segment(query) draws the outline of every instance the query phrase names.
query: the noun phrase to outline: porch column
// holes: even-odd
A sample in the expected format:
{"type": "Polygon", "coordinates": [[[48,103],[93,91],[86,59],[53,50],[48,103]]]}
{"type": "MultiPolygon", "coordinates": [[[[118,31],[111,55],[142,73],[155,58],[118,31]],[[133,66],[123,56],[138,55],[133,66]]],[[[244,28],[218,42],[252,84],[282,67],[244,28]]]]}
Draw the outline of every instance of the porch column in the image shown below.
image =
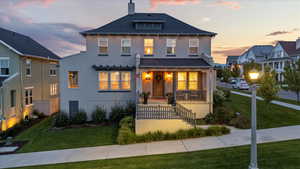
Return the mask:
{"type": "Polygon", "coordinates": [[[177,73],[175,72],[173,72],[173,91],[174,101],[176,105],[176,94],[177,84],[176,86],[177,82],[177,73]]]}

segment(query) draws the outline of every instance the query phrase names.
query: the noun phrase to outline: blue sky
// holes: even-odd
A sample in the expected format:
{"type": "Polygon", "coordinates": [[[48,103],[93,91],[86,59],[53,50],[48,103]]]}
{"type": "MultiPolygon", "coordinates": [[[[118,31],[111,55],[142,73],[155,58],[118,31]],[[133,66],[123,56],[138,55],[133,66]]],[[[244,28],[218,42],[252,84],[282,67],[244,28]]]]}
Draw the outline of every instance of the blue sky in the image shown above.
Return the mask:
{"type": "MultiPolygon", "coordinates": [[[[202,29],[218,33],[218,36],[213,39],[213,55],[216,62],[224,63],[227,55],[239,55],[246,49],[251,46],[257,44],[273,44],[278,40],[295,40],[300,34],[300,14],[299,10],[300,4],[300,0],[134,0],[137,12],[160,12],[167,13],[190,24],[202,29]]],[[[0,26],[9,29],[28,35],[32,37],[61,56],[66,56],[84,49],[84,40],[77,32],[98,27],[111,21],[127,14],[127,6],[128,0],[21,0],[0,0],[0,26]]]]}

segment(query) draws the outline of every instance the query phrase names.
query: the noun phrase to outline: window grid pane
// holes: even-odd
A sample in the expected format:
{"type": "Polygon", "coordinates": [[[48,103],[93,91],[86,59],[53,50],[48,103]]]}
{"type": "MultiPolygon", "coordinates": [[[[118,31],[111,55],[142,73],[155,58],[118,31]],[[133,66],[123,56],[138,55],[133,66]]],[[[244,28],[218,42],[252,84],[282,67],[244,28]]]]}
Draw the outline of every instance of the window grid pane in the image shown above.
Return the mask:
{"type": "Polygon", "coordinates": [[[147,55],[153,55],[153,51],[154,41],[153,39],[144,39],[144,53],[147,55]]]}
{"type": "Polygon", "coordinates": [[[130,80],[131,82],[130,72],[122,72],[121,81],[122,85],[122,89],[125,90],[129,90],[131,87],[130,80]]]}
{"type": "Polygon", "coordinates": [[[9,75],[9,60],[7,59],[0,59],[0,75],[6,75],[4,76],[9,75]]]}
{"type": "Polygon", "coordinates": [[[99,89],[102,90],[108,90],[109,85],[108,84],[109,80],[108,79],[108,72],[100,72],[99,75],[99,89]]]}
{"type": "Polygon", "coordinates": [[[189,90],[198,90],[198,73],[196,72],[189,72],[189,90]]]}
{"type": "Polygon", "coordinates": [[[178,85],[177,89],[180,90],[186,90],[187,88],[187,83],[186,85],[187,77],[187,72],[178,72],[178,85]]]}
{"type": "Polygon", "coordinates": [[[69,72],[69,78],[68,76],[69,80],[69,88],[78,88],[79,87],[78,82],[78,72],[74,72],[76,71],[72,72],[69,72]]]}
{"type": "Polygon", "coordinates": [[[111,72],[110,77],[111,86],[111,90],[119,90],[120,88],[119,84],[120,78],[120,72],[111,72]]]}
{"type": "Polygon", "coordinates": [[[108,39],[102,39],[104,38],[98,40],[98,42],[99,50],[100,54],[107,54],[108,52],[108,39]]]}

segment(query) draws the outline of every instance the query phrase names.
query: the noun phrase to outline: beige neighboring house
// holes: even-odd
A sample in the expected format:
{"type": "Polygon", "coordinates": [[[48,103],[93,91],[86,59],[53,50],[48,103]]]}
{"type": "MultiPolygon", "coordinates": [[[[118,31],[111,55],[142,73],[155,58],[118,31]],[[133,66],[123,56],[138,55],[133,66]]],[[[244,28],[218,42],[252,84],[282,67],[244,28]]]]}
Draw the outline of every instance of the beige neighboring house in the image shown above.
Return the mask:
{"type": "Polygon", "coordinates": [[[205,31],[185,23],[167,14],[161,13],[135,13],[135,6],[131,1],[128,5],[128,15],[120,18],[99,28],[80,33],[86,40],[86,51],[78,54],[66,57],[60,60],[60,104],[61,110],[66,112],[71,116],[75,115],[81,108],[87,112],[89,119],[91,119],[91,115],[97,106],[103,107],[109,113],[114,105],[124,105],[130,101],[136,103],[137,110],[136,115],[136,133],[141,134],[146,132],[159,130],[173,132],[177,130],[193,127],[196,120],[204,117],[209,113],[213,111],[213,92],[215,88],[215,71],[213,67],[213,62],[211,54],[211,41],[216,35],[216,33],[205,31]],[[150,92],[150,97],[148,105],[142,104],[142,99],[139,94],[150,92]],[[176,104],[168,104],[168,95],[174,95],[176,104]]]}
{"type": "Polygon", "coordinates": [[[29,117],[34,109],[38,110],[44,114],[49,115],[59,110],[59,91],[58,75],[59,57],[29,37],[24,35],[0,28],[0,130],[6,130],[12,127],[21,120],[29,117]]]}

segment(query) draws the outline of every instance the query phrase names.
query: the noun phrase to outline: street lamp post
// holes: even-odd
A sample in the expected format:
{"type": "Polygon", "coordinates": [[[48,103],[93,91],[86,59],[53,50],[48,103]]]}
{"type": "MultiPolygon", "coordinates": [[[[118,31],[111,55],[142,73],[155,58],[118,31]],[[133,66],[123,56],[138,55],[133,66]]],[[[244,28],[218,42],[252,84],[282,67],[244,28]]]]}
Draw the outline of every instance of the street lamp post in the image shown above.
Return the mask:
{"type": "Polygon", "coordinates": [[[251,159],[249,167],[249,169],[258,169],[257,160],[257,135],[256,131],[257,127],[257,120],[256,113],[257,115],[256,108],[256,89],[257,87],[255,83],[256,81],[259,77],[259,72],[258,72],[254,70],[249,73],[249,75],[251,80],[255,82],[253,83],[252,88],[252,94],[251,117],[251,159]]]}

